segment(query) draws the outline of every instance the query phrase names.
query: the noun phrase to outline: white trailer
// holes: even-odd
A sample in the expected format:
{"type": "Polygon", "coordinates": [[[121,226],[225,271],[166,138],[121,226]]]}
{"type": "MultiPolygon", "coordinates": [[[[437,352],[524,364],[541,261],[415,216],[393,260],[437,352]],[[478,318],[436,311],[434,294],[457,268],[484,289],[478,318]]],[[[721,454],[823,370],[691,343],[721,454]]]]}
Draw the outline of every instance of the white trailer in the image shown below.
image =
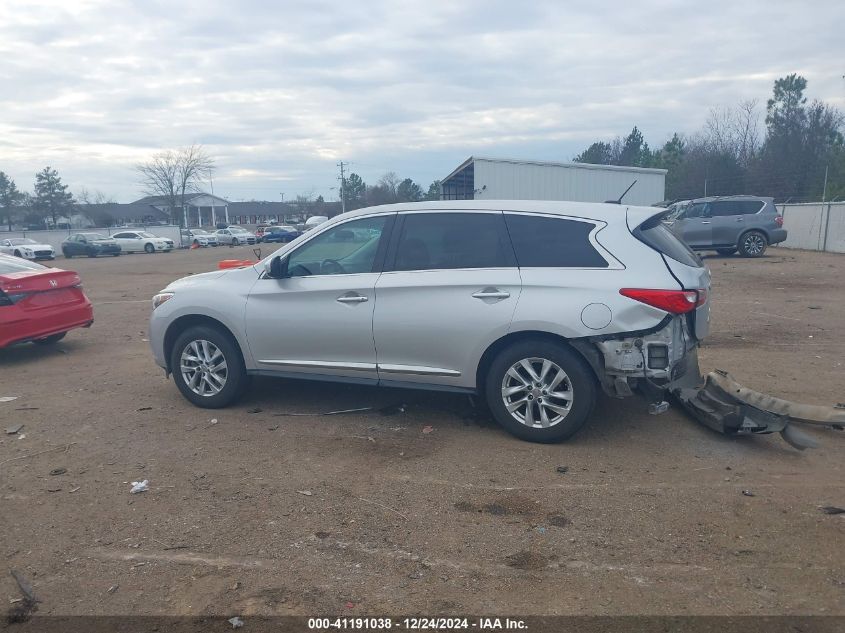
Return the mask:
{"type": "Polygon", "coordinates": [[[560,200],[594,202],[602,202],[618,199],[632,183],[637,182],[624,197],[624,202],[633,205],[651,205],[664,200],[666,170],[662,169],[599,165],[583,163],[521,160],[471,156],[441,181],[441,200],[488,199],[519,200],[560,200]]]}

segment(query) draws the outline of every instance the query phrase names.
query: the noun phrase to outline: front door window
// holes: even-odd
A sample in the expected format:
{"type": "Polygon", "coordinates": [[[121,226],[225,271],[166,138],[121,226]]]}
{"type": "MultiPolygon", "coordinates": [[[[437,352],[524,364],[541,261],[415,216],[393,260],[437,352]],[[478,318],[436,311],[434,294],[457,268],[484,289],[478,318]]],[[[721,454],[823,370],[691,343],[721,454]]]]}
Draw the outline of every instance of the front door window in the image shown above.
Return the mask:
{"type": "Polygon", "coordinates": [[[389,216],[378,216],[354,220],[332,227],[301,246],[290,255],[288,263],[288,277],[346,274],[372,273],[381,236],[389,216]]]}

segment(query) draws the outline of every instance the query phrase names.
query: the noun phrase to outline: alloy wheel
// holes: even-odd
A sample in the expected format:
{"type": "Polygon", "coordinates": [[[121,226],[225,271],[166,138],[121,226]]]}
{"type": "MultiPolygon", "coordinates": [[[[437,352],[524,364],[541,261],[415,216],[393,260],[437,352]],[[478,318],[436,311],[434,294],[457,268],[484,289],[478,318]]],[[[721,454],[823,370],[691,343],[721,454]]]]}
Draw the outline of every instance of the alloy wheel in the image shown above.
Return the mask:
{"type": "Polygon", "coordinates": [[[750,255],[759,255],[765,247],[764,239],[759,234],[751,233],[745,237],[743,241],[744,251],[750,255]]]}
{"type": "Polygon", "coordinates": [[[557,364],[547,359],[535,357],[523,359],[512,365],[503,378],[501,386],[501,397],[506,408],[513,418],[524,425],[533,428],[547,428],[555,425],[564,420],[571,410],[574,395],[570,379],[564,370],[557,364]]]}
{"type": "Polygon", "coordinates": [[[221,350],[211,342],[207,340],[200,339],[189,342],[182,351],[180,362],[180,369],[183,380],[189,389],[198,395],[208,397],[218,394],[225,386],[228,376],[228,368],[226,360],[221,350]]]}

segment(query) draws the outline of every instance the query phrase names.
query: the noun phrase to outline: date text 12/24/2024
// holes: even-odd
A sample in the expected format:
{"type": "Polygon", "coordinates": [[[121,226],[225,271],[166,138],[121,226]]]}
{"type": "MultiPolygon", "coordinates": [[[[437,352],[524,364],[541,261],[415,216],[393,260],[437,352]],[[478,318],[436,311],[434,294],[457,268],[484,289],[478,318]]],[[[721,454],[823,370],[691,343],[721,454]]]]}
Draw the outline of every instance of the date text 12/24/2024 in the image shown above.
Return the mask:
{"type": "Polygon", "coordinates": [[[375,631],[396,629],[401,630],[427,630],[431,631],[446,630],[469,630],[486,631],[509,630],[526,630],[527,626],[524,620],[509,618],[487,617],[472,618],[460,617],[413,617],[401,618],[379,617],[340,617],[336,618],[308,618],[308,628],[317,631],[342,630],[366,630],[375,631]]]}

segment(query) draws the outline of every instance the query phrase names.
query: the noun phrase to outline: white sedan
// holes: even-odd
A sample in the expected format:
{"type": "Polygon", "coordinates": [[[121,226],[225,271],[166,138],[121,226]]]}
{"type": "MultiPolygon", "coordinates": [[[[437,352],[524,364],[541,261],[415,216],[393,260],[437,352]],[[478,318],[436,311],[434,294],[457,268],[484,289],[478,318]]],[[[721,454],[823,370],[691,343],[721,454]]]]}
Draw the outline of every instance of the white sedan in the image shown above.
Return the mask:
{"type": "Polygon", "coordinates": [[[169,239],[159,237],[147,232],[141,231],[123,231],[110,236],[120,245],[122,252],[145,252],[151,254],[155,252],[170,252],[174,247],[174,242],[169,239]]]}
{"type": "Polygon", "coordinates": [[[10,238],[0,240],[0,253],[2,253],[30,260],[45,259],[51,260],[55,258],[55,251],[51,245],[39,243],[29,238],[10,238]]]}

